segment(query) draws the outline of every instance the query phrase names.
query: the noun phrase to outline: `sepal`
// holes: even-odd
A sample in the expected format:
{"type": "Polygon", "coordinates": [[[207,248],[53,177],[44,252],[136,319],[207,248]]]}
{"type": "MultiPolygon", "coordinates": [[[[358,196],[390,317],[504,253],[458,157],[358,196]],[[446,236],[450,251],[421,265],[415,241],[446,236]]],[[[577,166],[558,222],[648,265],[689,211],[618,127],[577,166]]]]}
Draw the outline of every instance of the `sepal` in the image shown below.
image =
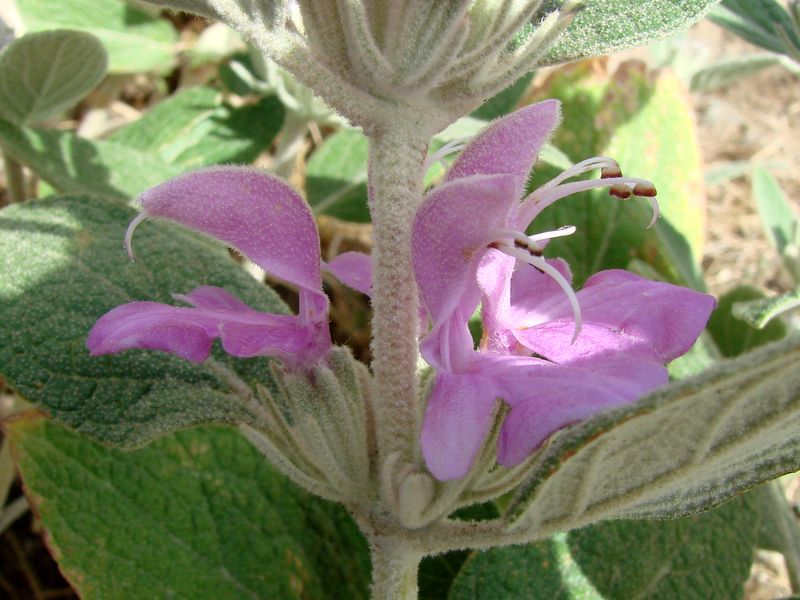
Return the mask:
{"type": "Polygon", "coordinates": [[[274,375],[278,390],[259,388],[258,399],[263,408],[262,427],[247,425],[240,427],[245,436],[276,466],[299,485],[318,495],[353,507],[369,502],[374,442],[371,429],[371,378],[365,366],[355,360],[347,347],[334,347],[326,363],[303,370],[290,370],[274,365],[274,375]]]}

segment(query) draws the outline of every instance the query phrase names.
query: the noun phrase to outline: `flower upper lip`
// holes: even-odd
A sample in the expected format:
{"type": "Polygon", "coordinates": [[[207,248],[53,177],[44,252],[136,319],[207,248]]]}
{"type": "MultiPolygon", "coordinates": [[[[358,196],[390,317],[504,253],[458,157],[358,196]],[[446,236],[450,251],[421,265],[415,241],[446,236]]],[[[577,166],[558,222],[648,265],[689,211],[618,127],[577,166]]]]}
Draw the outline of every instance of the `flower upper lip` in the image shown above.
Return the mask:
{"type": "Polygon", "coordinates": [[[251,168],[237,167],[213,167],[177,177],[145,192],[141,197],[142,211],[132,222],[125,237],[129,252],[133,230],[143,219],[156,218],[172,221],[217,239],[245,255],[266,272],[298,288],[299,310],[297,315],[258,312],[224,290],[211,286],[202,286],[187,294],[175,294],[175,298],[193,306],[179,307],[153,302],[134,302],[117,307],[99,319],[89,334],[87,345],[92,355],[113,353],[132,348],[145,348],[166,351],[196,362],[204,361],[209,355],[213,340],[220,337],[224,349],[235,356],[248,357],[261,355],[278,357],[291,366],[313,364],[326,356],[332,346],[328,325],[328,299],[322,290],[321,269],[329,270],[351,285],[368,292],[370,274],[368,257],[354,253],[343,254],[329,264],[322,263],[316,222],[308,205],[293,189],[281,180],[251,168]]]}

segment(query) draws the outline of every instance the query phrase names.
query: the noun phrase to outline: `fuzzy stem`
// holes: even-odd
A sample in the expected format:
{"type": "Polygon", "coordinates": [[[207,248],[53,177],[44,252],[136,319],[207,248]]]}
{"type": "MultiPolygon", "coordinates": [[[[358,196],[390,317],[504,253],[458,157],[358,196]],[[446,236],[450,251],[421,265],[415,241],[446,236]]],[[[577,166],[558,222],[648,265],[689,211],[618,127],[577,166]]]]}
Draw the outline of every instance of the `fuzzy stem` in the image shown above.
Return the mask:
{"type": "Polygon", "coordinates": [[[376,433],[381,462],[394,451],[400,451],[408,461],[413,455],[413,445],[418,427],[418,380],[417,371],[418,297],[411,256],[411,230],[413,217],[422,197],[421,165],[425,155],[426,143],[413,127],[397,127],[390,131],[372,132],[370,139],[370,191],[373,228],[373,318],[372,365],[375,381],[375,411],[376,433]]]}
{"type": "Polygon", "coordinates": [[[308,123],[305,119],[289,114],[285,121],[280,134],[280,138],[273,156],[273,170],[276,175],[288,180],[293,172],[298,154],[302,148],[308,128],[308,123]]]}
{"type": "Polygon", "coordinates": [[[11,155],[4,151],[3,156],[7,185],[7,198],[11,203],[22,202],[26,197],[26,193],[25,180],[21,164],[14,159],[11,155]]]}
{"type": "Polygon", "coordinates": [[[396,537],[372,537],[370,541],[372,572],[371,599],[376,600],[416,600],[418,596],[418,570],[422,555],[415,547],[396,537]]]}

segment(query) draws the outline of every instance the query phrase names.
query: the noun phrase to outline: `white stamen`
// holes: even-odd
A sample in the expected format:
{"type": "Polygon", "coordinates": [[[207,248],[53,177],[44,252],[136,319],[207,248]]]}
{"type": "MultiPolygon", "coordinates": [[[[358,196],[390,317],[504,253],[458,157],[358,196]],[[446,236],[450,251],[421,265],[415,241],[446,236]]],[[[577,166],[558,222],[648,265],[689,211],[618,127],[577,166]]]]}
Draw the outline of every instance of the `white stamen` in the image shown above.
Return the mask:
{"type": "Polygon", "coordinates": [[[130,222],[127,228],[125,236],[124,245],[131,262],[135,262],[132,243],[132,239],[134,231],[139,224],[149,217],[144,211],[142,211],[130,222]]]}
{"type": "Polygon", "coordinates": [[[569,283],[558,270],[548,264],[543,257],[535,256],[524,250],[517,248],[504,245],[498,245],[497,249],[504,253],[530,265],[542,271],[554,279],[566,294],[572,308],[575,322],[574,334],[570,343],[574,343],[580,332],[582,325],[582,318],[580,306],[576,295],[569,283]]]}
{"type": "MultiPolygon", "coordinates": [[[[624,185],[632,188],[637,184],[644,184],[652,186],[652,183],[645,179],[626,177],[598,179],[582,180],[560,184],[552,188],[541,187],[537,189],[522,201],[519,220],[524,223],[532,221],[544,208],[569,195],[598,188],[609,188],[615,185],[624,185]]],[[[658,205],[655,197],[650,197],[651,204],[654,208],[654,215],[651,224],[658,218],[658,205]]]]}
{"type": "Polygon", "coordinates": [[[565,237],[573,234],[577,231],[575,226],[563,226],[555,230],[540,233],[529,236],[529,239],[534,242],[537,242],[561,237],[565,237]]]}
{"type": "Polygon", "coordinates": [[[551,189],[559,185],[563,182],[590,171],[610,167],[618,167],[618,163],[614,159],[607,157],[599,156],[586,159],[565,170],[557,176],[541,186],[537,191],[551,189]]]}
{"type": "Polygon", "coordinates": [[[446,170],[447,166],[443,161],[449,155],[462,150],[472,138],[474,136],[466,136],[464,137],[454,139],[448,142],[437,151],[427,156],[423,164],[422,169],[423,177],[435,163],[440,162],[446,170]]]}
{"type": "Polygon", "coordinates": [[[576,230],[576,226],[563,226],[555,230],[543,232],[529,236],[518,230],[509,228],[499,228],[494,235],[495,238],[509,237],[534,251],[541,251],[545,248],[539,244],[539,242],[561,237],[572,235],[576,230]]]}

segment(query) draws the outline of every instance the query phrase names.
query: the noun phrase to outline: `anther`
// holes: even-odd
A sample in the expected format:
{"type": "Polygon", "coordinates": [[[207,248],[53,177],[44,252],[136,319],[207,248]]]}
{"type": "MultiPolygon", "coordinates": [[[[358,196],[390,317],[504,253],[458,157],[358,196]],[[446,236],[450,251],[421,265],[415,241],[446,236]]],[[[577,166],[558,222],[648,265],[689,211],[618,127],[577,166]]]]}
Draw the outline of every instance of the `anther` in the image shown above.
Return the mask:
{"type": "Polygon", "coordinates": [[[652,183],[644,183],[640,182],[635,184],[633,188],[633,194],[637,196],[646,197],[654,197],[657,195],[657,191],[655,187],[652,183]]]}
{"type": "Polygon", "coordinates": [[[618,198],[625,199],[629,198],[633,195],[633,191],[627,185],[621,184],[615,184],[609,187],[609,195],[614,196],[618,198]]]}
{"type": "Polygon", "coordinates": [[[621,169],[618,164],[614,164],[601,168],[601,179],[606,179],[622,177],[622,173],[621,169]]]}

